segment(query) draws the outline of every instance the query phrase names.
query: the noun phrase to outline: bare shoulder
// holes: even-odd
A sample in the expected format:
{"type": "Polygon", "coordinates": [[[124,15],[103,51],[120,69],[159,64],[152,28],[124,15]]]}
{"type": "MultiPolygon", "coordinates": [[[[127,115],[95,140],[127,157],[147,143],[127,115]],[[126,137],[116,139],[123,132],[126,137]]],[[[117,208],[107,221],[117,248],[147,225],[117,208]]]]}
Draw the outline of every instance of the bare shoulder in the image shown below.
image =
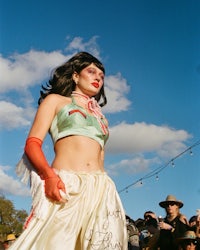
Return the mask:
{"type": "Polygon", "coordinates": [[[50,94],[42,101],[41,105],[47,105],[56,107],[56,110],[58,107],[58,110],[60,106],[65,105],[71,102],[71,98],[70,97],[66,97],[58,94],[50,94]]]}
{"type": "Polygon", "coordinates": [[[49,103],[53,102],[54,103],[62,101],[62,100],[68,98],[58,94],[49,94],[49,96],[48,94],[42,102],[43,103],[49,102],[47,103],[51,102],[49,103]]]}
{"type": "Polygon", "coordinates": [[[180,221],[184,223],[184,224],[188,224],[187,218],[184,214],[180,214],[180,218],[179,216],[180,221]]]}
{"type": "Polygon", "coordinates": [[[66,100],[66,98],[57,94],[48,94],[50,95],[46,96],[39,106],[34,120],[33,124],[29,133],[29,136],[34,136],[39,138],[43,140],[46,135],[46,134],[49,129],[54,118],[58,108],[64,100],[66,100]]]}
{"type": "Polygon", "coordinates": [[[66,97],[58,94],[49,94],[42,102],[41,104],[44,106],[48,107],[48,109],[50,108],[55,113],[53,114],[57,114],[64,106],[69,104],[71,103],[71,99],[70,97],[66,97]]]}

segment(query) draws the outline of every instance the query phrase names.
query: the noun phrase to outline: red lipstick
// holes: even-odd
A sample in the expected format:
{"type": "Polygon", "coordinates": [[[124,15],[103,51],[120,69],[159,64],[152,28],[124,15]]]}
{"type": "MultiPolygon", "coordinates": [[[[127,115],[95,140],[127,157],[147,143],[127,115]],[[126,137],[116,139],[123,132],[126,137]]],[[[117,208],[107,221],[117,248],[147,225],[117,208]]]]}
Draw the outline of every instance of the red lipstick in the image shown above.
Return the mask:
{"type": "Polygon", "coordinates": [[[92,84],[95,88],[99,88],[99,83],[97,82],[93,82],[92,84]]]}

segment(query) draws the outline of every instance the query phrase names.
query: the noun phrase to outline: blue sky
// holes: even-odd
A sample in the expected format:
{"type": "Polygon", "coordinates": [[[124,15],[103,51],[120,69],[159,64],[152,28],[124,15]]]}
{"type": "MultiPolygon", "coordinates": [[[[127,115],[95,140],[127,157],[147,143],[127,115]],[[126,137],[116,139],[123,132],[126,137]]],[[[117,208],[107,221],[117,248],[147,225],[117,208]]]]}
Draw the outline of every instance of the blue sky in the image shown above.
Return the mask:
{"type": "MultiPolygon", "coordinates": [[[[188,152],[181,154],[192,145],[200,140],[200,121],[199,117],[200,97],[200,2],[196,0],[170,0],[166,1],[154,0],[97,1],[93,0],[77,1],[66,1],[62,0],[54,1],[26,1],[0,0],[0,142],[0,193],[13,201],[16,208],[30,210],[31,200],[29,194],[29,189],[20,182],[15,173],[15,167],[23,152],[24,143],[36,110],[41,85],[47,81],[52,69],[65,61],[78,51],[87,51],[95,55],[104,63],[106,70],[106,77],[105,86],[108,99],[108,104],[103,110],[109,121],[110,127],[110,139],[106,146],[105,168],[114,181],[119,191],[135,183],[120,194],[126,213],[134,219],[141,218],[146,210],[151,210],[164,217],[164,210],[157,204],[164,200],[168,194],[172,194],[184,202],[184,207],[180,210],[189,218],[195,214],[196,209],[200,208],[200,167],[199,144],[192,148],[193,156],[188,152]],[[160,179],[156,180],[157,173],[149,179],[142,178],[156,169],[168,165],[157,175],[160,179]],[[174,165],[168,164],[175,157],[174,165]],[[143,179],[142,184],[136,181],[143,179]]],[[[44,143],[44,151],[50,163],[53,158],[53,153],[51,140],[48,135],[44,143]]]]}

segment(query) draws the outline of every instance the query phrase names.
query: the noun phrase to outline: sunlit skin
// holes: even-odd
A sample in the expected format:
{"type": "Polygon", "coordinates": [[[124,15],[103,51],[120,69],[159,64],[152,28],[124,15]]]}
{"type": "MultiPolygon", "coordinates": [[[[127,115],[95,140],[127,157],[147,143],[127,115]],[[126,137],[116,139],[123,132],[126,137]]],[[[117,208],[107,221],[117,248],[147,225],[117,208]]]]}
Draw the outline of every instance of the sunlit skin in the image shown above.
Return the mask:
{"type": "MultiPolygon", "coordinates": [[[[104,150],[99,143],[94,140],[87,137],[81,136],[68,136],[57,141],[55,145],[55,157],[52,164],[52,168],[76,171],[84,171],[88,172],[93,171],[104,171],[103,160],[104,162],[104,150]]],[[[71,102],[71,98],[66,97],[59,95],[53,94],[49,94],[40,105],[34,122],[29,134],[30,137],[36,137],[44,140],[47,133],[55,116],[59,111],[63,107],[71,102]]],[[[95,95],[99,92],[101,88],[104,83],[104,73],[97,67],[93,64],[92,64],[82,70],[79,74],[75,72],[73,75],[73,80],[77,83],[75,91],[87,95],[91,97],[95,95]]],[[[84,108],[86,107],[81,97],[76,97],[76,103],[84,108]]]]}

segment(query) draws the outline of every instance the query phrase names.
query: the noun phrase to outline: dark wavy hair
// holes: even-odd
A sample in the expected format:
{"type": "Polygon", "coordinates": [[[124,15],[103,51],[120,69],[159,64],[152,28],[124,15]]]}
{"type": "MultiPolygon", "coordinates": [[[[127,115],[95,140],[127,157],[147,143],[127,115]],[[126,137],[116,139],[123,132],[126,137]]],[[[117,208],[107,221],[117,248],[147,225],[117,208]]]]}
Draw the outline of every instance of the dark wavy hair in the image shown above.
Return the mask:
{"type": "MultiPolygon", "coordinates": [[[[76,85],[72,77],[73,73],[76,72],[79,74],[81,71],[92,63],[105,73],[105,70],[103,64],[96,58],[90,54],[86,52],[80,52],[76,54],[70,59],[62,65],[58,67],[54,70],[52,75],[46,86],[42,85],[40,93],[40,97],[38,101],[39,105],[46,96],[53,93],[68,97],[71,96],[72,91],[74,91],[76,85]]],[[[104,86],[105,85],[103,85],[98,94],[93,97],[99,102],[101,98],[102,100],[103,101],[99,104],[102,108],[107,103],[107,99],[105,95],[104,86]]]]}

